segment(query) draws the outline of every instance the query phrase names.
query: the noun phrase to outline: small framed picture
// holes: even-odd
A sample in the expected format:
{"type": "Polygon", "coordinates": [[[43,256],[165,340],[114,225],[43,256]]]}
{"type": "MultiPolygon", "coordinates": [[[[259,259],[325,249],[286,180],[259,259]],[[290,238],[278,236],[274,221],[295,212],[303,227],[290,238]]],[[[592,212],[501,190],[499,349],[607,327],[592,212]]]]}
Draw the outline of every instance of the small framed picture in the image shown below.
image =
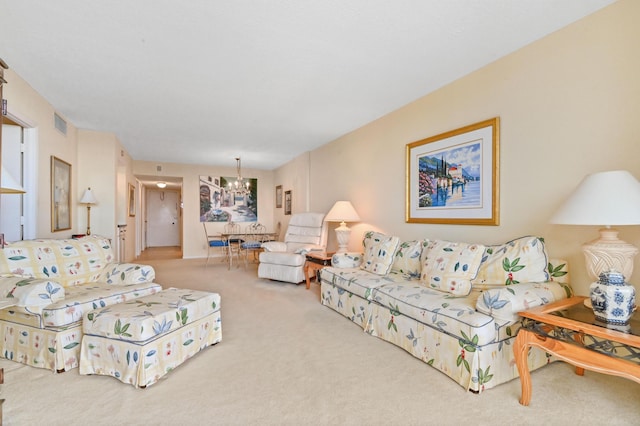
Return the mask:
{"type": "Polygon", "coordinates": [[[52,232],[56,232],[71,229],[71,171],[71,164],[68,163],[54,156],[51,156],[51,226],[52,232]]]}
{"type": "Polygon", "coordinates": [[[131,184],[129,184],[128,206],[129,213],[128,213],[130,217],[134,217],[136,213],[135,196],[135,186],[131,184]]]}
{"type": "Polygon", "coordinates": [[[292,192],[293,191],[289,190],[284,192],[284,214],[287,215],[291,215],[292,201],[292,192]]]}
{"type": "Polygon", "coordinates": [[[275,192],[276,208],[282,208],[283,204],[283,190],[282,185],[278,185],[277,187],[276,185],[275,192]]]}

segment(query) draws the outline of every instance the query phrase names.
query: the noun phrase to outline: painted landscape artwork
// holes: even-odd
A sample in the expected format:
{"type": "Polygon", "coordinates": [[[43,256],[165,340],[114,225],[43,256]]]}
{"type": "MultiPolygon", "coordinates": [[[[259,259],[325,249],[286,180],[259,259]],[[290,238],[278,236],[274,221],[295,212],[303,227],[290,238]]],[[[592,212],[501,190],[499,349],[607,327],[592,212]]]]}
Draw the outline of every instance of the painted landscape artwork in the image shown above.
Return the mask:
{"type": "Polygon", "coordinates": [[[481,186],[481,143],[478,141],[448,150],[433,153],[418,157],[419,177],[419,197],[418,204],[420,208],[461,207],[480,207],[482,201],[481,186]]]}
{"type": "Polygon", "coordinates": [[[406,145],[406,221],[412,223],[429,223],[479,225],[499,225],[499,117],[490,119],[418,141],[406,145]]]}

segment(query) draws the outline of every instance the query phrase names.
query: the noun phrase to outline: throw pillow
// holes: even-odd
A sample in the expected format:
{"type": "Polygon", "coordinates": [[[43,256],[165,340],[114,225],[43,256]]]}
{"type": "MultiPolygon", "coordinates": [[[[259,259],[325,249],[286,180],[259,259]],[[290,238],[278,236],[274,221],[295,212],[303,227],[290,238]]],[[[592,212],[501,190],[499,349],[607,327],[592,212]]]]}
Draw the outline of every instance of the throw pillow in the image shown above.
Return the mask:
{"type": "Polygon", "coordinates": [[[387,236],[377,232],[369,231],[365,235],[363,240],[364,252],[363,262],[361,266],[362,269],[378,275],[385,275],[390,272],[393,262],[395,253],[399,242],[399,238],[394,236],[387,236]]]}
{"type": "Polygon", "coordinates": [[[471,290],[471,281],[476,275],[481,262],[484,251],[484,246],[479,244],[472,244],[437,240],[433,240],[423,249],[427,251],[423,255],[424,262],[422,266],[421,281],[428,287],[458,296],[467,296],[471,290]]]}
{"type": "Polygon", "coordinates": [[[501,245],[487,246],[483,258],[479,271],[472,283],[474,288],[483,289],[499,286],[530,282],[543,282],[549,280],[548,265],[548,259],[543,238],[527,236],[513,240],[501,245]]]}
{"type": "Polygon", "coordinates": [[[422,246],[423,240],[414,240],[412,241],[402,242],[395,253],[394,260],[391,271],[403,274],[409,277],[418,279],[420,277],[421,267],[421,262],[422,246]]]}

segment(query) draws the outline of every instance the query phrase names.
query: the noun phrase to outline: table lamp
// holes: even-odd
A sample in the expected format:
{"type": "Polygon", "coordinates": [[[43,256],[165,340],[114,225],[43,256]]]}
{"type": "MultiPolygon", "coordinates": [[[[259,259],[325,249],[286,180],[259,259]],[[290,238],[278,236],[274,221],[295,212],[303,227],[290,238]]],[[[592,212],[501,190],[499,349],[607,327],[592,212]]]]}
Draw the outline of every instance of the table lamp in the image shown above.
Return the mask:
{"type": "Polygon", "coordinates": [[[97,200],[93,194],[90,187],[89,187],[84,193],[80,201],[80,203],[88,205],[87,206],[87,230],[86,234],[89,235],[91,234],[90,227],[90,213],[91,205],[97,203],[97,200]]]}
{"type": "Polygon", "coordinates": [[[340,226],[335,230],[339,248],[337,253],[343,253],[347,251],[351,230],[347,227],[345,222],[356,222],[360,221],[360,218],[352,205],[349,201],[337,201],[325,217],[325,221],[332,222],[340,222],[340,226]]]}
{"type": "Polygon", "coordinates": [[[593,280],[598,280],[602,272],[616,271],[622,273],[628,281],[633,271],[633,259],[639,250],[634,246],[617,238],[618,231],[611,226],[640,225],[640,182],[627,171],[619,170],[591,174],[586,176],[551,219],[551,223],[557,224],[580,225],[591,225],[604,226],[600,231],[600,238],[583,245],[586,264],[589,275],[593,280]]]}

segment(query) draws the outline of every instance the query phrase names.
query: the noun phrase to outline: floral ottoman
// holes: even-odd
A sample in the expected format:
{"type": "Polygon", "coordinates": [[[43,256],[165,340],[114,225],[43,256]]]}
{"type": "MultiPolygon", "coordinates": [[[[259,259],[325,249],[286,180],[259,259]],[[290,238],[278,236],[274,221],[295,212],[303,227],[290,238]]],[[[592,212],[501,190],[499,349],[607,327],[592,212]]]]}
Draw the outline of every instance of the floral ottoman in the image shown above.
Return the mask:
{"type": "Polygon", "coordinates": [[[84,336],[82,340],[79,371],[83,375],[97,374],[113,376],[124,383],[129,383],[137,387],[145,387],[153,384],[170,371],[207,346],[220,342],[222,337],[219,294],[185,289],[170,288],[158,293],[85,313],[83,323],[84,336]]]}

